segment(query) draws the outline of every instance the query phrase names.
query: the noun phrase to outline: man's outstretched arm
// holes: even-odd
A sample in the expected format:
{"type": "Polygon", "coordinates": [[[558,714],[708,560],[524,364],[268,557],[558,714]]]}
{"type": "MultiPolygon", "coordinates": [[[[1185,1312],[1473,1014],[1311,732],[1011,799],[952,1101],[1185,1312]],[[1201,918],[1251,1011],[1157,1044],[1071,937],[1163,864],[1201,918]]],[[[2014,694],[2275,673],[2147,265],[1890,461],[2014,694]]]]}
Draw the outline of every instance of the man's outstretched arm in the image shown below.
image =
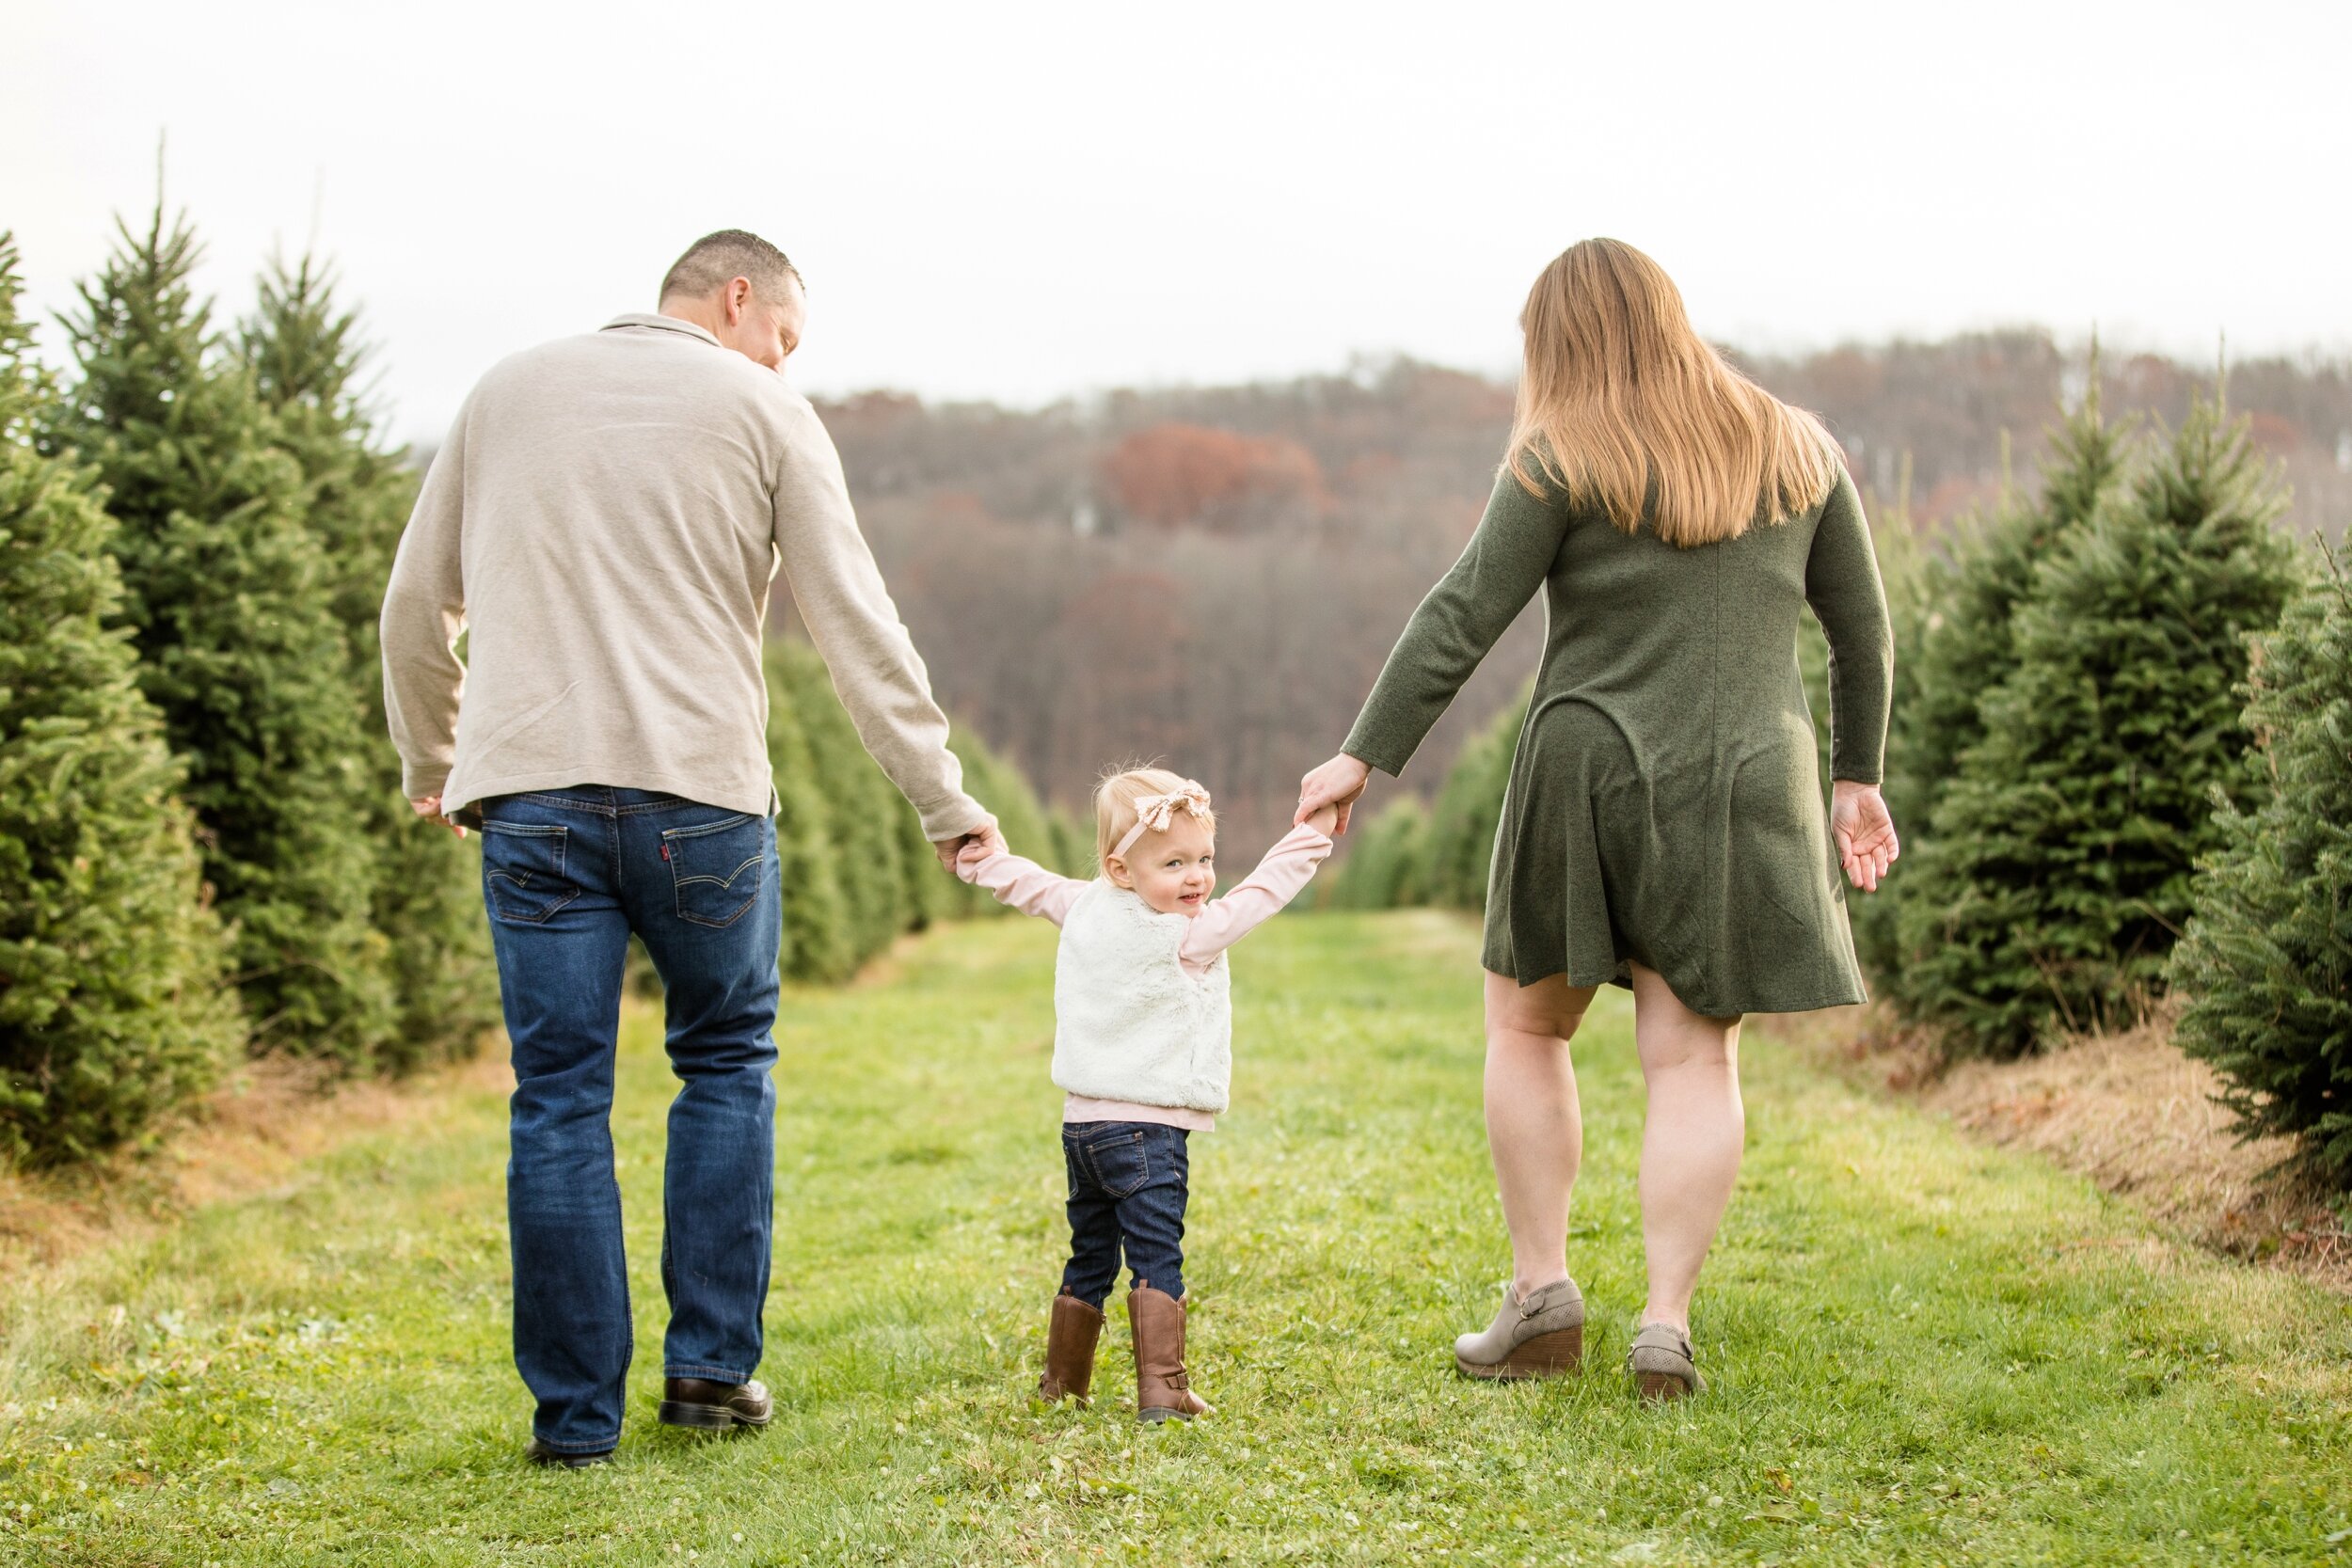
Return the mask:
{"type": "Polygon", "coordinates": [[[948,722],[930,692],[927,671],[901,621],[854,516],[837,452],[814,411],[802,403],[785,415],[787,449],[774,497],[774,541],[798,610],[829,670],[834,688],[870,754],[920,815],[924,832],[952,870],[955,846],[992,820],[986,810],[962,790],[961,764],[947,748],[948,722]]]}

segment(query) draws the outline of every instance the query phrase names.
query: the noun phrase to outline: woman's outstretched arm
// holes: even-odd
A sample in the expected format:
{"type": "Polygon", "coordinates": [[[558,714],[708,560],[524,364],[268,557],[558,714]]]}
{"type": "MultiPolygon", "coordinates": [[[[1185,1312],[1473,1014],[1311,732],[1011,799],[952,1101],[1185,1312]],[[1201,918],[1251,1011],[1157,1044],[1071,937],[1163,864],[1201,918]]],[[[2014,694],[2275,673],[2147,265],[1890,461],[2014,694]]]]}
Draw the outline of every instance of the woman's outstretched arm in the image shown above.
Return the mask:
{"type": "Polygon", "coordinates": [[[1533,496],[1506,468],[1500,472],[1484,518],[1457,562],[1422,601],[1400,636],[1340,755],[1305,778],[1297,821],[1326,803],[1343,806],[1342,832],[1346,813],[1371,768],[1397,776],[1472,672],[1550,574],[1566,526],[1568,510],[1555,500],[1533,496]]]}
{"type": "Polygon", "coordinates": [[[1817,526],[1806,566],[1806,596],[1828,640],[1833,776],[1832,826],[1845,874],[1855,886],[1871,892],[1899,853],[1899,842],[1879,788],[1890,711],[1893,652],[1891,624],[1867,521],[1851,479],[1841,469],[1817,526]]]}
{"type": "Polygon", "coordinates": [[[1342,750],[1380,770],[1397,776],[1475,668],[1547,578],[1557,555],[1566,522],[1566,508],[1531,495],[1506,468],[1500,473],[1484,517],[1458,561],[1419,605],[1391,653],[1342,750]]]}

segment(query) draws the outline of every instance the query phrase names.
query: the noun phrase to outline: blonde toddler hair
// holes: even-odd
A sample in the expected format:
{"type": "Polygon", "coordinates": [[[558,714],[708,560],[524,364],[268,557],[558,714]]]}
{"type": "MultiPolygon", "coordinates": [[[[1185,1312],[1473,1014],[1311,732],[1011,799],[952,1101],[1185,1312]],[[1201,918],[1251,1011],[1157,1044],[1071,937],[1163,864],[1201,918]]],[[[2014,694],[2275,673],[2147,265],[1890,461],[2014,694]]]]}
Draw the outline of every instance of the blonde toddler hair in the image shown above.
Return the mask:
{"type": "MultiPolygon", "coordinates": [[[[1164,768],[1147,767],[1122,768],[1104,775],[1095,793],[1098,874],[1108,876],[1108,861],[1118,844],[1138,821],[1137,802],[1147,797],[1169,794],[1184,789],[1190,781],[1164,768]]],[[[1213,834],[1216,827],[1214,813],[1205,809],[1196,816],[1213,834]]]]}

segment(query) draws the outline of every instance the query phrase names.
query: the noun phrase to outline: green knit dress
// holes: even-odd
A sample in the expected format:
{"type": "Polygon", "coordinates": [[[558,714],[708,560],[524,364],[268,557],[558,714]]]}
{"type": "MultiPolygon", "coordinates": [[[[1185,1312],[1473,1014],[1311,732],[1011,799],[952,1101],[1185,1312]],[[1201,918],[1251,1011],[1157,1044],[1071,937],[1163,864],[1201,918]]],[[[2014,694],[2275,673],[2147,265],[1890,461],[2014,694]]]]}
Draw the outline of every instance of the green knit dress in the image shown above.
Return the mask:
{"type": "Polygon", "coordinates": [[[1343,749],[1372,767],[1397,775],[1471,672],[1537,589],[1546,591],[1546,645],[1518,741],[1490,869],[1483,963],[1524,985],[1563,973],[1571,985],[1629,984],[1631,961],[1661,973],[1685,1006],[1707,1016],[1804,1010],[1864,1000],[1796,653],[1801,607],[1811,604],[1830,643],[1834,776],[1876,784],[1881,775],[1892,675],[1891,626],[1867,527],[1852,482],[1844,472],[1814,511],[1687,550],[1663,544],[1647,526],[1629,536],[1592,505],[1530,493],[1505,468],[1470,546],[1408,622],[1343,749]]]}

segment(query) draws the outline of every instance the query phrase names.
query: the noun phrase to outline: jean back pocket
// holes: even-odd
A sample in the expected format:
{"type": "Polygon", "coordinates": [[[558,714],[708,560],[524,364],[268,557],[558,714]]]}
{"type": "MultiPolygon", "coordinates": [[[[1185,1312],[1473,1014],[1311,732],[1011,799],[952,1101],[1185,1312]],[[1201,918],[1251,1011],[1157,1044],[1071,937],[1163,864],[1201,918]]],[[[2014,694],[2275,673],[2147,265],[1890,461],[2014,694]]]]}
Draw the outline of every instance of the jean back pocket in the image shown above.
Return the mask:
{"type": "Polygon", "coordinates": [[[1089,1139],[1083,1146],[1083,1153],[1097,1187],[1111,1199],[1125,1198],[1140,1189],[1151,1180],[1148,1133],[1141,1128],[1129,1126],[1118,1132],[1089,1139]]]}
{"type": "Polygon", "coordinates": [[[768,847],[765,818],[744,813],[706,824],[664,830],[661,849],[672,872],[677,916],[691,924],[721,928],[733,924],[755,905],[763,888],[768,847]]]}
{"type": "Polygon", "coordinates": [[[511,922],[540,925],[580,895],[580,888],[568,879],[565,868],[568,829],[561,824],[516,823],[485,818],[482,825],[483,860],[485,895],[495,917],[511,922]]]}

